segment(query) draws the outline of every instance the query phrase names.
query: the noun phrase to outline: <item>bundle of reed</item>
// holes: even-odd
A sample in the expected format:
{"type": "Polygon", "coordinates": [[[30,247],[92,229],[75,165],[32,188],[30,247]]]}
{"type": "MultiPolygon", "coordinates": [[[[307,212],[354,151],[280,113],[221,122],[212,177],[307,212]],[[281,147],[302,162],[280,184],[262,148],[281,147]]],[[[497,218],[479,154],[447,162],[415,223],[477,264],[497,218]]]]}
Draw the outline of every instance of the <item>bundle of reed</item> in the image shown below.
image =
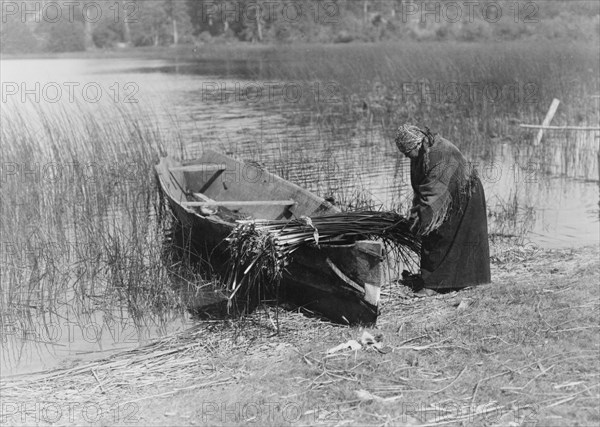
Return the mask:
{"type": "Polygon", "coordinates": [[[306,217],[290,220],[250,220],[238,221],[238,225],[227,239],[229,243],[230,257],[229,275],[225,283],[225,289],[229,296],[229,307],[237,296],[248,303],[260,301],[266,295],[276,295],[286,266],[291,262],[293,253],[303,246],[336,243],[361,239],[382,239],[386,245],[398,258],[406,263],[414,262],[415,255],[420,251],[420,239],[410,229],[410,223],[408,219],[394,212],[372,211],[361,211],[330,214],[311,218],[306,217]]]}

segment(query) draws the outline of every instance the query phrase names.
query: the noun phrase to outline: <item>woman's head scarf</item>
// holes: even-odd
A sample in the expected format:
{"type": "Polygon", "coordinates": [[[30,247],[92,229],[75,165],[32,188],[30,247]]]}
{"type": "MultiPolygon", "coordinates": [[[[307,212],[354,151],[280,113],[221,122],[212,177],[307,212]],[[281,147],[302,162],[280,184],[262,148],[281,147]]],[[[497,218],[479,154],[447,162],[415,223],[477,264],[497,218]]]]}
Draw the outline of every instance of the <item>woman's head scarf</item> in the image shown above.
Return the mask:
{"type": "Polygon", "coordinates": [[[421,130],[421,129],[416,126],[408,124],[403,124],[397,129],[395,139],[395,143],[397,147],[403,154],[407,154],[416,148],[420,147],[425,135],[421,130]]]}

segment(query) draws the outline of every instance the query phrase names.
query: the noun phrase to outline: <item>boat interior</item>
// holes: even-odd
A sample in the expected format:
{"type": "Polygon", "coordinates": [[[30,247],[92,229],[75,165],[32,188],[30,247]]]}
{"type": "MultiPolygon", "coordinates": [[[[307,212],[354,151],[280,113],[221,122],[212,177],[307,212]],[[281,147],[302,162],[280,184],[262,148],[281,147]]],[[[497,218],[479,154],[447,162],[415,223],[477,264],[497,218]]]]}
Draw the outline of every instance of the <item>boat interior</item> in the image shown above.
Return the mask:
{"type": "Polygon", "coordinates": [[[212,150],[207,150],[199,160],[181,164],[169,158],[165,158],[160,162],[166,165],[159,173],[161,180],[166,180],[171,197],[187,209],[191,209],[202,215],[215,215],[234,213],[242,217],[258,219],[287,219],[304,215],[309,216],[335,212],[339,210],[323,199],[294,184],[271,173],[258,164],[240,162],[212,150]]]}

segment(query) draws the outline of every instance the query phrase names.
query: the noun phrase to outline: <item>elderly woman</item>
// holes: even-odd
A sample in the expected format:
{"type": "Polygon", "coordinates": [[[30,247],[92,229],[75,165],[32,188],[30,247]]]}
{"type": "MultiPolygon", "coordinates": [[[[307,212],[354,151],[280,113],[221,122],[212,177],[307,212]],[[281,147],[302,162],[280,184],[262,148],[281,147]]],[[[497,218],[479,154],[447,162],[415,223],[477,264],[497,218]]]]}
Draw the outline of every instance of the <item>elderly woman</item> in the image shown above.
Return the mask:
{"type": "Polygon", "coordinates": [[[482,184],[477,175],[455,145],[438,135],[432,135],[428,129],[424,130],[412,125],[403,125],[397,131],[395,142],[399,150],[411,160],[411,183],[414,194],[411,215],[413,221],[413,230],[422,237],[421,259],[420,263],[421,271],[420,279],[413,282],[413,289],[423,287],[443,292],[490,282],[490,267],[485,196],[482,184]]]}

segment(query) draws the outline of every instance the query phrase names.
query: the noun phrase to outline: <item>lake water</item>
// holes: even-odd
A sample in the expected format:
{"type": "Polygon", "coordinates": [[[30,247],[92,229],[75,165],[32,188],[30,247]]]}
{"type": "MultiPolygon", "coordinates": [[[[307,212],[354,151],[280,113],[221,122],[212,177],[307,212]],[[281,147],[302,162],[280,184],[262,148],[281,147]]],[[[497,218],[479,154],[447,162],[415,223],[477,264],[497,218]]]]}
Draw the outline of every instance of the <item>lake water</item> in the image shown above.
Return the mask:
{"type": "MultiPolygon", "coordinates": [[[[268,168],[322,196],[334,196],[342,203],[361,198],[385,207],[407,204],[410,199],[408,163],[392,144],[384,128],[363,123],[346,123],[344,129],[328,129],[314,125],[314,113],[294,101],[300,96],[315,96],[315,91],[328,89],[310,84],[296,87],[286,86],[284,82],[262,82],[249,79],[254,64],[241,61],[194,61],[99,59],[46,59],[42,60],[2,60],[0,67],[2,87],[2,107],[57,109],[62,108],[77,114],[78,102],[93,106],[115,104],[120,108],[133,108],[154,118],[165,135],[172,135],[173,143],[166,148],[173,156],[193,158],[208,147],[262,163],[268,168]]],[[[477,153],[464,152],[470,160],[478,163],[487,196],[491,232],[510,234],[526,229],[526,243],[548,248],[564,248],[598,243],[600,234],[598,200],[598,157],[589,147],[597,149],[598,140],[585,136],[570,140],[555,132],[545,137],[540,147],[518,146],[499,140],[486,160],[477,157],[477,153]],[[495,218],[504,218],[511,209],[516,213],[512,229],[494,224],[495,218]],[[578,163],[567,168],[569,160],[568,153],[581,153],[578,163]]],[[[43,334],[33,331],[34,338],[27,339],[15,332],[26,327],[3,320],[2,345],[3,375],[44,369],[129,348],[154,337],[188,327],[193,321],[185,315],[166,316],[159,321],[140,324],[132,321],[124,308],[115,306],[114,311],[83,311],[73,307],[67,307],[57,330],[45,328],[43,334]]],[[[43,324],[45,316],[33,311],[24,317],[36,318],[33,324],[43,324]]],[[[31,125],[34,130],[40,124],[32,121],[31,125]]]]}

